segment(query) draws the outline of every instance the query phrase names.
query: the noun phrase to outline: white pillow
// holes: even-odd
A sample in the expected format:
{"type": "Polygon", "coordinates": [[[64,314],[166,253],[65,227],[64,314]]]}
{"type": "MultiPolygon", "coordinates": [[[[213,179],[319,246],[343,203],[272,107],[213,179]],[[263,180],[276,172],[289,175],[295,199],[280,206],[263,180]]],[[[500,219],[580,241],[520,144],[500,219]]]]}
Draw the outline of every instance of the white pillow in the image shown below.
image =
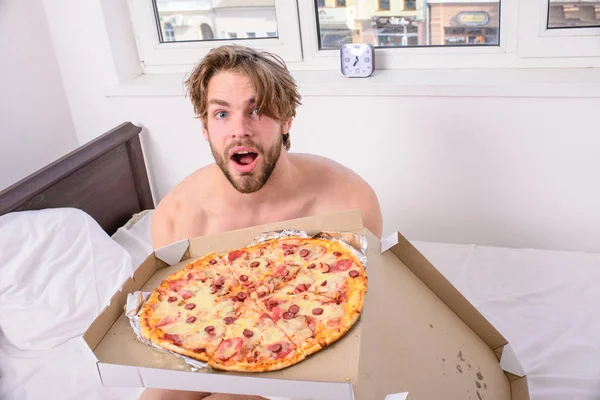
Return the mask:
{"type": "Polygon", "coordinates": [[[107,235],[94,219],[84,212],[73,208],[63,208],[9,213],[0,217],[0,328],[10,343],[21,350],[48,350],[60,345],[74,337],[82,335],[90,324],[109,302],[111,298],[133,272],[131,258],[127,252],[107,235]]]}

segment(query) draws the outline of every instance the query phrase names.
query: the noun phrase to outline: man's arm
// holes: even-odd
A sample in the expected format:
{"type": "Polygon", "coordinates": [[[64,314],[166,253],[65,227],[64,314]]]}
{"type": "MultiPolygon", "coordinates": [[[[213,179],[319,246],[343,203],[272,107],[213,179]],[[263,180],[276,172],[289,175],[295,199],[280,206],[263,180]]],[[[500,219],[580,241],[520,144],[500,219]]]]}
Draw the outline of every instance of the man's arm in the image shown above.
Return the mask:
{"type": "Polygon", "coordinates": [[[159,204],[152,215],[151,228],[151,233],[152,247],[155,249],[162,247],[173,242],[175,235],[175,223],[172,216],[172,202],[167,195],[159,204]]]}
{"type": "Polygon", "coordinates": [[[368,229],[380,240],[382,236],[382,214],[377,196],[371,186],[363,180],[360,188],[356,193],[356,206],[361,209],[364,225],[368,229]]]}

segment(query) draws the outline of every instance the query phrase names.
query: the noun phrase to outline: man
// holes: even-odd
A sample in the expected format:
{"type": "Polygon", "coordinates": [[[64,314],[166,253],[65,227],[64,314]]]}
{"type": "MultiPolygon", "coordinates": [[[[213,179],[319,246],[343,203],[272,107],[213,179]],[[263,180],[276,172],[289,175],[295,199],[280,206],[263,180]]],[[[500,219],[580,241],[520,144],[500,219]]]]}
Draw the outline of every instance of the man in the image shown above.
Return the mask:
{"type": "MultiPolygon", "coordinates": [[[[361,209],[365,226],[377,236],[382,237],[382,218],[378,199],[370,186],[351,170],[331,160],[314,155],[290,153],[290,130],[300,99],[295,82],[281,59],[274,55],[239,46],[223,46],[211,51],[193,71],[186,83],[196,115],[201,119],[204,138],[208,141],[216,163],[197,170],[181,182],[160,203],[153,214],[152,229],[153,248],[158,248],[182,239],[268,223],[353,209],[361,209]]],[[[255,396],[240,396],[157,390],[147,390],[141,399],[259,399],[255,396]]]]}

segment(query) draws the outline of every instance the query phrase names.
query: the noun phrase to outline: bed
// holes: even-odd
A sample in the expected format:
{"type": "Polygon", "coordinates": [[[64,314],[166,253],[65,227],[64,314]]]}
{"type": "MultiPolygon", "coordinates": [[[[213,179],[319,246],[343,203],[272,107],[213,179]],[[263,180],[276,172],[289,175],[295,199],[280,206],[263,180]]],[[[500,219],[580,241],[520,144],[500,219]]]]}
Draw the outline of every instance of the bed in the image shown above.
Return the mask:
{"type": "MultiPolygon", "coordinates": [[[[149,232],[149,219],[143,219],[154,207],[140,139],[141,127],[125,122],[31,175],[0,192],[0,216],[16,215],[22,211],[56,210],[72,208],[81,210],[95,220],[106,235],[124,248],[131,255],[130,268],[151,251],[149,232]],[[140,229],[144,234],[134,235],[140,229]]],[[[141,392],[139,388],[105,388],[98,379],[93,355],[80,337],[71,339],[51,349],[24,350],[16,347],[0,331],[0,399],[136,399],[141,392]]],[[[8,250],[6,242],[0,243],[0,253],[5,257],[8,250]]],[[[0,273],[6,278],[6,273],[0,266],[0,273]]],[[[53,277],[44,277],[51,285],[53,277]]]]}
{"type": "MultiPolygon", "coordinates": [[[[511,343],[527,373],[532,400],[600,399],[600,343],[597,339],[600,329],[600,255],[568,252],[527,249],[513,249],[468,245],[414,241],[414,245],[486,316],[511,343]]],[[[126,122],[10,187],[0,193],[0,220],[23,211],[78,209],[94,220],[106,238],[104,246],[127,254],[126,276],[151,252],[150,223],[154,206],[140,140],[141,128],[126,122]]],[[[0,399],[136,399],[142,391],[138,388],[104,388],[98,378],[93,356],[81,338],[76,336],[56,346],[42,350],[25,350],[15,347],[0,330],[0,399]]],[[[7,244],[0,241],[0,253],[7,244]]],[[[0,301],[3,294],[0,281],[0,301]]],[[[0,274],[5,275],[0,265],[0,274]]]]}

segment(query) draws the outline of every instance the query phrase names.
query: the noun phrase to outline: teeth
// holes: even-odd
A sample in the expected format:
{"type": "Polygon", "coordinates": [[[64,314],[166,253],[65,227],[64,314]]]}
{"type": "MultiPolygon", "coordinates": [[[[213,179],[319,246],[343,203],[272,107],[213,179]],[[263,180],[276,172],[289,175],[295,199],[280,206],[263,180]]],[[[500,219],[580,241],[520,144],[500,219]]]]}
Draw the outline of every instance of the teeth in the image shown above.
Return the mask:
{"type": "Polygon", "coordinates": [[[238,151],[240,152],[236,152],[236,154],[240,154],[242,155],[244,154],[248,154],[252,152],[248,151],[238,151]]]}

